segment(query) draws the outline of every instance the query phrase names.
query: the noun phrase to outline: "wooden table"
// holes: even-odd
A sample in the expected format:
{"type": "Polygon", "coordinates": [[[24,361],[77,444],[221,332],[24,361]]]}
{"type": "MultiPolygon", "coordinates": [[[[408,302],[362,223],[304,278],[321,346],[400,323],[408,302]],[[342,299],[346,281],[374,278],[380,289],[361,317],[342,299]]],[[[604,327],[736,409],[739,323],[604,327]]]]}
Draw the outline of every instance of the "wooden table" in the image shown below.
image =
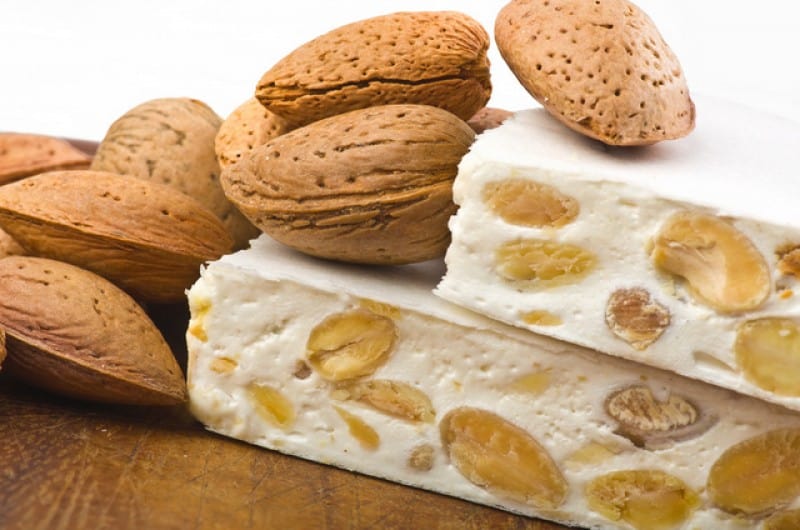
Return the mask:
{"type": "MultiPolygon", "coordinates": [[[[505,513],[501,511],[279,454],[209,433],[190,417],[185,408],[141,408],[80,403],[29,388],[0,373],[0,526],[3,530],[142,529],[282,529],[510,529],[555,530],[563,527],[505,513]]],[[[185,368],[185,348],[182,337],[189,317],[185,306],[159,306],[150,310],[185,368]]]]}

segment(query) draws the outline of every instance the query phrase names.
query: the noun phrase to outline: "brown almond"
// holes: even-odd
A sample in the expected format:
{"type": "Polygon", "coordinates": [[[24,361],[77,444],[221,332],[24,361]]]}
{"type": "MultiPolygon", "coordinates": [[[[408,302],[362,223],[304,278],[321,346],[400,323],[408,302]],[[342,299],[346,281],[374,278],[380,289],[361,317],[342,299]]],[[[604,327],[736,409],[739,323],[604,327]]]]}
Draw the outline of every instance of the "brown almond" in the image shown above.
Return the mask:
{"type": "Polygon", "coordinates": [[[613,391],[605,400],[606,413],[619,423],[615,433],[628,439],[636,446],[651,450],[665,449],[677,443],[698,437],[704,433],[716,423],[716,417],[703,411],[697,404],[682,396],[670,393],[663,401],[655,397],[649,387],[641,385],[634,385],[613,391]]]}
{"type": "Polygon", "coordinates": [[[611,145],[642,145],[685,136],[694,128],[695,111],[679,61],[661,36],[652,20],[639,8],[626,0],[585,1],[581,0],[513,0],[501,10],[496,20],[495,38],[502,56],[521,83],[549,112],[569,127],[583,134],[611,145]]]}
{"type": "Polygon", "coordinates": [[[223,172],[222,183],[227,195],[253,223],[275,239],[308,254],[343,261],[376,264],[396,264],[427,260],[443,254],[449,242],[448,219],[456,211],[452,199],[452,185],[459,162],[471,144],[474,134],[464,122],[449,112],[430,106],[412,105],[388,105],[359,110],[325,119],[285,134],[254,150],[251,155],[223,172]]]}
{"type": "Polygon", "coordinates": [[[91,157],[64,140],[42,135],[14,133],[0,133],[0,185],[43,172],[58,169],[84,169],[88,167],[91,161],[91,157]]]}
{"type": "Polygon", "coordinates": [[[130,293],[145,300],[157,302],[184,300],[184,292],[199,275],[200,266],[206,261],[216,259],[231,249],[232,241],[219,219],[195,200],[167,186],[105,172],[82,170],[44,173],[0,188],[0,225],[31,254],[61,260],[93,271],[116,283],[130,293]]]}
{"type": "Polygon", "coordinates": [[[287,132],[291,129],[285,120],[267,109],[256,98],[250,98],[231,113],[221,125],[215,139],[215,150],[218,162],[222,168],[236,162],[257,146],[265,144],[269,140],[287,132]]]}
{"type": "Polygon", "coordinates": [[[7,355],[6,342],[6,335],[4,330],[0,327],[0,368],[7,355]]]}
{"type": "Polygon", "coordinates": [[[467,121],[467,123],[477,135],[486,131],[497,127],[514,114],[512,112],[502,109],[490,107],[485,107],[480,110],[467,121]]]}
{"type": "Polygon", "coordinates": [[[0,258],[13,255],[21,255],[25,254],[24,249],[7,233],[3,230],[0,230],[0,258]]]}
{"type": "Polygon", "coordinates": [[[163,337],[139,305],[129,296],[109,282],[90,272],[61,262],[40,258],[15,256],[0,259],[0,327],[6,330],[8,355],[5,366],[10,374],[31,384],[66,396],[101,402],[150,405],[171,405],[186,401],[186,391],[183,374],[163,337]]]}
{"type": "Polygon", "coordinates": [[[161,98],[148,101],[131,109],[113,123],[100,144],[91,165],[92,170],[110,172],[137,177],[152,182],[168,185],[196,199],[220,218],[234,240],[237,248],[243,248],[258,232],[233,206],[225,197],[219,183],[220,168],[215,156],[214,141],[223,120],[203,102],[188,98],[161,98]]]}
{"type": "Polygon", "coordinates": [[[409,103],[433,105],[447,110],[466,120],[487,103],[491,92],[489,64],[486,54],[490,40],[483,27],[476,20],[457,12],[401,12],[360,21],[340,27],[299,47],[266,72],[257,85],[256,96],[265,107],[298,126],[330,116],[374,105],[409,103]]]}

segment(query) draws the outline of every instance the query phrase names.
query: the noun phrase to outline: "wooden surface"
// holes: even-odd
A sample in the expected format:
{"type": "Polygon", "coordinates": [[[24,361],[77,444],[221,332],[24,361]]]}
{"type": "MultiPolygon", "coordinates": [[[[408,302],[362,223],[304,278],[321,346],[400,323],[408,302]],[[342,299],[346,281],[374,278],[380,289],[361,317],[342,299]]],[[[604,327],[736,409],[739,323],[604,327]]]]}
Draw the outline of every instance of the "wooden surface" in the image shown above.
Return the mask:
{"type": "MultiPolygon", "coordinates": [[[[290,457],[208,433],[183,408],[140,408],[80,403],[26,387],[0,372],[0,530],[132,529],[227,529],[510,529],[555,530],[563,527],[290,457]]],[[[181,306],[158,306],[149,308],[185,369],[186,354],[183,335],[189,315],[185,304],[181,306]]],[[[93,143],[81,146],[91,151],[93,143]]]]}

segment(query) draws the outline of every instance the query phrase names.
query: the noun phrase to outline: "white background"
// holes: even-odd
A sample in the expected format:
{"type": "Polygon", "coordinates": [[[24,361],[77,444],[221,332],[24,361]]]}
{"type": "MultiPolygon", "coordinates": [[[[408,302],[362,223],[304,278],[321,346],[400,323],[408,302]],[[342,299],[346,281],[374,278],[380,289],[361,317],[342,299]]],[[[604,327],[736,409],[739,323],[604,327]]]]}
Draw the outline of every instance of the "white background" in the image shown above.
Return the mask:
{"type": "MultiPolygon", "coordinates": [[[[258,80],[276,61],[302,43],[337,26],[363,18],[403,10],[459,10],[477,18],[492,35],[494,18],[506,0],[291,0],[287,1],[199,0],[69,1],[0,0],[0,130],[36,132],[100,140],[111,122],[133,106],[156,97],[189,96],[205,101],[223,117],[251,95],[258,80]]],[[[709,0],[638,0],[638,4],[650,15],[682,62],[692,92],[717,95],[800,120],[800,32],[797,28],[796,0],[725,1],[709,0]]],[[[490,105],[516,110],[537,105],[509,73],[492,42],[490,53],[494,90],[490,105]]]]}

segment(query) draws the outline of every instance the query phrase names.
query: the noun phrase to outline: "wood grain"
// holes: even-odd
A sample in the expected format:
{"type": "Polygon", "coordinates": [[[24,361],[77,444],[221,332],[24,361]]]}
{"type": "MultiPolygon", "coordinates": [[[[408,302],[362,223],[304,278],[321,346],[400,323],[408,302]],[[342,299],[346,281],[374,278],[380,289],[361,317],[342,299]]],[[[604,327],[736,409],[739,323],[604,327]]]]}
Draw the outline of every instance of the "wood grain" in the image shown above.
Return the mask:
{"type": "Polygon", "coordinates": [[[429,528],[434,529],[511,529],[554,530],[564,528],[446,497],[282,455],[207,433],[181,408],[134,408],[92,405],[69,401],[22,386],[4,375],[0,378],[0,528],[11,530],[56,530],[98,528],[133,529],[180,529],[189,530],[278,528],[321,529],[429,528]]]}
{"type": "MultiPolygon", "coordinates": [[[[81,403],[32,389],[0,372],[0,526],[3,530],[142,529],[210,530],[261,529],[411,529],[472,530],[495,529],[556,530],[566,528],[455,499],[283,455],[206,432],[182,407],[126,407],[81,403]]],[[[188,307],[184,304],[152,306],[148,310],[170,344],[184,370],[187,355],[182,337],[188,321],[188,307]]]]}

